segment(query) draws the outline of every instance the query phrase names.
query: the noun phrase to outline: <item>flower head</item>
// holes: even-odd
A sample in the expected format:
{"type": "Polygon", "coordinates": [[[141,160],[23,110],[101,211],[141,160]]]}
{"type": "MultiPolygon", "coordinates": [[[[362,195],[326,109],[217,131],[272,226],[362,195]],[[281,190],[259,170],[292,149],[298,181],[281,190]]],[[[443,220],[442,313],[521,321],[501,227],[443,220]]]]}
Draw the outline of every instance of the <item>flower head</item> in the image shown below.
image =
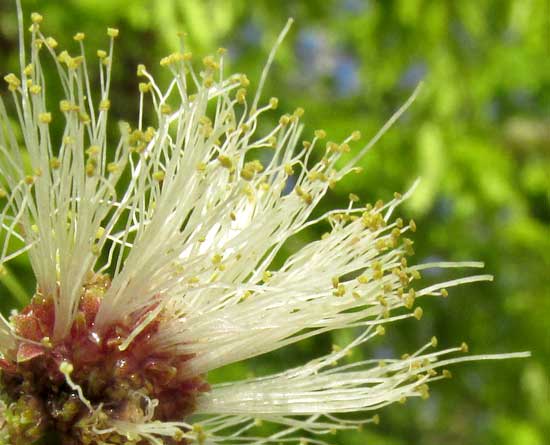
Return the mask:
{"type": "Polygon", "coordinates": [[[301,438],[300,430],[319,434],[377,421],[377,415],[357,420],[346,419],[346,413],[369,411],[408,397],[428,395],[428,383],[450,375],[438,369],[457,361],[514,355],[445,358],[449,353],[464,351],[466,345],[431,353],[435,338],[411,355],[398,359],[341,363],[350,351],[383,332],[385,324],[408,317],[422,318],[422,309],[415,303],[420,296],[447,294],[446,287],[492,278],[484,274],[413,289],[423,267],[481,266],[477,263],[443,263],[409,266],[412,243],[406,236],[417,227],[392,218],[393,209],[408,196],[396,194],[392,202],[360,205],[352,194],[348,208],[331,211],[313,220],[309,217],[325,193],[345,175],[358,171],[354,165],[409,104],[411,99],[347,165],[338,160],[360,136],[357,131],[341,142],[326,142],[324,130],[317,130],[312,141],[300,141],[302,109],[281,116],[271,130],[258,126],[262,116],[277,109],[277,99],[262,100],[261,94],[274,49],[254,95],[248,92],[250,82],[244,74],[225,76],[223,51],[195,63],[191,54],[183,50],[162,59],[160,64],[173,74],[167,89],[161,89],[145,66],[139,65],[139,111],[135,124],[120,123],[120,139],[115,144],[107,138],[113,46],[119,30],[108,28],[109,49],[96,51],[100,82],[98,89],[90,83],[83,33],[74,35],[78,52],[59,51],[56,40],[42,33],[42,15],[32,14],[30,54],[26,54],[22,24],[20,34],[21,73],[4,76],[14,101],[21,139],[4,105],[0,102],[0,158],[3,244],[1,264],[23,253],[29,257],[37,282],[36,293],[25,308],[0,322],[3,439],[16,445],[26,444],[54,432],[63,444],[98,444],[277,443],[301,438]],[[278,349],[324,332],[355,327],[355,340],[316,360],[274,375],[209,387],[206,376],[208,371],[278,349]],[[272,267],[275,256],[290,237],[321,220],[330,222],[330,232],[291,255],[280,268],[272,267]],[[48,101],[42,64],[47,56],[56,64],[64,97],[55,107],[48,101]],[[267,437],[255,437],[251,430],[260,420],[279,424],[281,429],[267,437]],[[63,121],[63,135],[53,135],[49,127],[55,121],[63,121]],[[149,107],[155,119],[146,124],[143,111],[149,107]]]}

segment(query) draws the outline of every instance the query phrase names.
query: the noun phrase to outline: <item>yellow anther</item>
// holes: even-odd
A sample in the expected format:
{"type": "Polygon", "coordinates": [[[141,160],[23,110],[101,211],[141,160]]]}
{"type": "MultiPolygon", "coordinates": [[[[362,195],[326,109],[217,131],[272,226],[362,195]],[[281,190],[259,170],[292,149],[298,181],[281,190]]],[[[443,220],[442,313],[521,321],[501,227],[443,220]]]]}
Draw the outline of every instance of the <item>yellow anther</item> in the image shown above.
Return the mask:
{"type": "Polygon", "coordinates": [[[59,104],[60,110],[63,112],[68,112],[72,110],[72,105],[69,101],[65,100],[61,100],[59,104]]]}
{"type": "Polygon", "coordinates": [[[436,337],[434,336],[432,337],[430,342],[432,347],[437,347],[438,343],[438,341],[436,337]]]}
{"type": "Polygon", "coordinates": [[[242,170],[240,174],[242,178],[248,181],[252,180],[254,176],[254,174],[263,171],[263,166],[259,160],[256,160],[245,163],[242,170]]]}
{"type": "Polygon", "coordinates": [[[298,118],[302,117],[304,113],[304,109],[300,107],[298,107],[293,113],[294,116],[298,118]]]}
{"type": "Polygon", "coordinates": [[[348,153],[352,150],[351,149],[349,145],[350,144],[344,143],[339,146],[338,151],[341,153],[348,153]]]}
{"type": "Polygon", "coordinates": [[[387,250],[388,246],[386,240],[384,239],[378,239],[375,244],[375,248],[379,251],[381,252],[385,250],[387,250]]]}
{"type": "Polygon", "coordinates": [[[428,386],[424,384],[419,387],[418,388],[421,398],[425,400],[429,398],[429,390],[428,386]]]}
{"type": "Polygon", "coordinates": [[[184,60],[184,57],[182,53],[178,52],[177,53],[173,53],[168,57],[171,59],[171,63],[174,64],[175,64],[184,60]]]}
{"type": "Polygon", "coordinates": [[[353,131],[351,135],[351,140],[356,141],[357,141],[361,138],[361,134],[360,131],[356,131],[358,130],[354,131],[353,131]]]}
{"type": "Polygon", "coordinates": [[[217,53],[221,56],[225,55],[227,53],[227,49],[222,47],[221,47],[217,49],[217,53]]]}
{"type": "Polygon", "coordinates": [[[53,345],[51,341],[50,337],[46,336],[40,340],[41,345],[45,346],[43,347],[51,348],[53,345]]]}
{"type": "Polygon", "coordinates": [[[99,59],[105,59],[107,56],[107,52],[103,50],[97,50],[96,54],[99,59]]]}
{"type": "Polygon", "coordinates": [[[117,163],[113,162],[112,162],[107,165],[107,171],[110,173],[114,173],[118,171],[119,170],[119,166],[117,163]]]}
{"type": "Polygon", "coordinates": [[[97,163],[92,160],[91,159],[87,161],[85,168],[86,175],[89,177],[93,176],[95,174],[97,165],[95,164],[97,163]]]}
{"type": "Polygon", "coordinates": [[[394,192],[394,199],[398,200],[402,199],[402,194],[398,192],[394,192]]]}
{"type": "Polygon", "coordinates": [[[211,125],[212,123],[211,119],[209,117],[205,116],[201,116],[199,119],[199,123],[202,125],[211,125]]]}
{"type": "Polygon", "coordinates": [[[396,223],[396,227],[400,229],[404,227],[403,226],[404,224],[402,219],[401,218],[397,218],[395,222],[396,223]]]}
{"type": "Polygon", "coordinates": [[[64,50],[57,56],[57,60],[62,63],[68,63],[68,62],[71,58],[68,52],[64,50]]]}
{"type": "Polygon", "coordinates": [[[342,285],[344,284],[339,284],[337,289],[332,292],[332,294],[336,297],[343,297],[345,294],[346,296],[346,286],[342,285]]]}
{"type": "Polygon", "coordinates": [[[271,97],[269,101],[269,105],[271,109],[276,109],[278,107],[279,99],[276,97],[271,97]]]}
{"type": "Polygon", "coordinates": [[[31,19],[32,23],[37,24],[38,24],[42,23],[43,19],[43,16],[40,14],[36,12],[32,12],[34,13],[31,13],[31,19]]]}
{"type": "Polygon", "coordinates": [[[86,149],[86,154],[91,157],[95,157],[96,156],[101,152],[101,148],[100,147],[96,145],[93,145],[86,149]]]}
{"type": "Polygon", "coordinates": [[[119,30],[115,28],[108,28],[107,31],[107,35],[112,38],[114,38],[118,37],[119,33],[119,30]]]}
{"type": "Polygon", "coordinates": [[[310,171],[307,176],[309,180],[313,181],[320,180],[321,180],[322,176],[322,175],[320,172],[316,171],[310,171]]]}
{"type": "Polygon", "coordinates": [[[373,272],[373,279],[378,280],[380,280],[384,277],[384,273],[382,269],[374,269],[373,272]]]}
{"type": "Polygon", "coordinates": [[[219,65],[215,60],[213,56],[209,55],[209,56],[204,57],[202,62],[205,67],[212,70],[217,70],[219,67],[219,65]]]}
{"type": "Polygon", "coordinates": [[[97,232],[96,230],[95,237],[96,239],[100,239],[104,236],[105,232],[105,228],[101,227],[98,227],[97,232]]]}
{"type": "Polygon", "coordinates": [[[339,146],[335,142],[329,141],[328,143],[327,141],[326,148],[327,152],[331,153],[335,153],[339,151],[339,146]]]}
{"type": "Polygon", "coordinates": [[[383,306],[387,306],[388,304],[387,300],[386,299],[383,295],[378,295],[376,298],[377,301],[383,306]]]}
{"type": "Polygon", "coordinates": [[[461,346],[460,347],[461,352],[465,353],[469,352],[469,348],[466,342],[462,342],[461,346]]]}
{"type": "Polygon", "coordinates": [[[313,201],[312,195],[309,193],[303,190],[300,186],[296,186],[295,189],[296,192],[298,196],[304,200],[308,205],[312,203],[313,201]]]}
{"type": "Polygon", "coordinates": [[[139,64],[137,67],[137,76],[145,76],[146,70],[146,68],[144,64],[139,64]]]}
{"type": "Polygon", "coordinates": [[[38,118],[40,123],[47,124],[51,123],[52,119],[52,117],[51,113],[47,112],[46,112],[38,114],[38,118]]]}
{"type": "Polygon", "coordinates": [[[90,123],[90,119],[89,115],[85,112],[79,112],[79,118],[80,122],[84,124],[88,124],[90,123]]]}
{"type": "Polygon", "coordinates": [[[407,309],[412,309],[412,308],[414,305],[415,298],[409,294],[405,297],[405,299],[404,304],[407,309]]]}
{"type": "Polygon", "coordinates": [[[314,134],[317,139],[324,139],[326,136],[326,131],[322,129],[317,129],[319,130],[315,130],[314,134]]]}
{"type": "Polygon", "coordinates": [[[26,76],[31,76],[33,73],[33,66],[32,64],[28,64],[23,71],[26,76]]]}
{"type": "Polygon", "coordinates": [[[71,57],[66,58],[65,62],[69,69],[76,69],[83,63],[84,59],[82,56],[78,56],[73,58],[71,57]]]}
{"type": "Polygon", "coordinates": [[[151,92],[152,85],[150,82],[146,83],[144,82],[140,82],[139,85],[139,91],[142,93],[148,93],[150,90],[151,92]]]}
{"type": "Polygon", "coordinates": [[[265,282],[269,281],[271,279],[272,275],[273,274],[269,271],[264,271],[262,275],[262,280],[265,282]]]}
{"type": "Polygon", "coordinates": [[[403,245],[405,249],[405,253],[410,256],[414,254],[414,250],[412,246],[413,246],[414,242],[411,240],[407,238],[404,238],[403,241],[403,245]]]}
{"type": "MultiPolygon", "coordinates": [[[[46,46],[52,49],[54,49],[58,46],[58,42],[54,38],[50,36],[45,39],[46,46]]],[[[40,42],[42,42],[41,40],[40,42]]]]}
{"type": "Polygon", "coordinates": [[[242,87],[248,87],[250,84],[250,82],[248,78],[245,74],[241,74],[239,77],[239,81],[242,87]]]}
{"type": "Polygon", "coordinates": [[[217,159],[224,168],[231,169],[233,168],[233,163],[232,159],[228,156],[226,155],[220,154],[217,159]]]}
{"type": "Polygon", "coordinates": [[[8,87],[10,91],[14,91],[18,89],[21,85],[21,81],[20,80],[15,74],[11,73],[4,76],[4,79],[8,85],[8,87]]]}
{"type": "Polygon", "coordinates": [[[361,275],[357,277],[357,281],[361,284],[365,284],[368,283],[369,279],[368,277],[364,275],[361,275]]]}
{"type": "Polygon", "coordinates": [[[174,433],[172,437],[176,442],[182,442],[184,438],[184,434],[181,430],[177,429],[174,433]]]}
{"type": "Polygon", "coordinates": [[[421,307],[417,307],[414,311],[414,317],[418,320],[420,320],[422,318],[423,314],[423,309],[421,307]]]}
{"type": "Polygon", "coordinates": [[[108,111],[110,108],[111,104],[110,100],[106,99],[105,99],[101,101],[99,105],[99,109],[102,111],[108,111]]]}
{"type": "Polygon", "coordinates": [[[38,95],[41,93],[42,89],[43,88],[39,85],[33,85],[31,86],[30,86],[29,90],[31,94],[38,95]]]}
{"type": "Polygon", "coordinates": [[[165,178],[165,172],[163,171],[156,171],[158,172],[154,172],[152,176],[154,180],[158,182],[162,182],[165,178]]]}
{"type": "Polygon", "coordinates": [[[165,103],[160,106],[160,110],[161,114],[166,115],[168,115],[172,113],[172,107],[168,104],[165,103]]]}
{"type": "Polygon", "coordinates": [[[237,91],[236,95],[236,99],[238,103],[242,104],[244,103],[246,98],[247,90],[243,88],[241,88],[237,91]]]}
{"type": "Polygon", "coordinates": [[[411,219],[409,223],[409,228],[412,232],[416,232],[416,227],[417,229],[415,221],[411,219]]]}
{"type": "Polygon", "coordinates": [[[85,34],[81,32],[77,32],[73,37],[74,40],[77,41],[83,41],[85,38],[85,34]]]}
{"type": "Polygon", "coordinates": [[[285,173],[290,176],[290,175],[294,174],[294,172],[293,168],[291,164],[285,164],[284,167],[285,173]]]}
{"type": "Polygon", "coordinates": [[[444,287],[440,292],[442,296],[446,298],[447,296],[448,298],[448,292],[444,287]]]}
{"type": "Polygon", "coordinates": [[[148,127],[143,136],[143,140],[146,142],[151,142],[156,133],[156,132],[155,128],[151,127],[148,127]]]}
{"type": "Polygon", "coordinates": [[[380,325],[377,325],[376,330],[376,334],[381,336],[385,335],[386,330],[385,330],[384,326],[380,325]]]}
{"type": "Polygon", "coordinates": [[[331,280],[333,288],[337,289],[340,283],[339,281],[339,277],[335,276],[334,278],[333,276],[331,280]]]}
{"type": "Polygon", "coordinates": [[[290,120],[290,116],[286,114],[285,114],[281,116],[279,120],[279,123],[281,126],[285,126],[289,124],[290,120]]]}
{"type": "Polygon", "coordinates": [[[450,371],[446,369],[445,368],[442,372],[442,376],[445,378],[452,378],[452,374],[451,371],[450,371]]]}
{"type": "Polygon", "coordinates": [[[69,375],[73,372],[74,368],[72,364],[68,362],[64,361],[59,365],[59,371],[65,375],[69,375]]]}

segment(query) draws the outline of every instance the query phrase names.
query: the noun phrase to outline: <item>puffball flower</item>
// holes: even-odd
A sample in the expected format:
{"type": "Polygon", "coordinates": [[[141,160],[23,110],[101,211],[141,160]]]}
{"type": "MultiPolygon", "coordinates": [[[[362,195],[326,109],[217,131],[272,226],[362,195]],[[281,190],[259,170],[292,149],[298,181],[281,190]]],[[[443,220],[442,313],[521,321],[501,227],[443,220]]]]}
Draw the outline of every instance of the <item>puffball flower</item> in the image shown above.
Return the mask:
{"type": "Polygon", "coordinates": [[[446,287],[492,278],[484,274],[414,289],[412,283],[426,267],[481,266],[477,263],[442,263],[412,266],[407,261],[413,245],[406,235],[417,227],[391,215],[405,197],[397,194],[391,202],[362,206],[352,194],[349,206],[313,219],[309,217],[327,190],[348,174],[357,173],[356,163],[408,104],[347,164],[339,160],[360,137],[357,131],[341,142],[324,142],[325,132],[318,129],[311,141],[300,141],[302,109],[280,116],[274,127],[266,131],[259,121],[278,107],[276,97],[263,103],[261,93],[275,50],[271,54],[255,94],[250,97],[246,75],[225,76],[223,51],[195,63],[191,54],[183,50],[160,60],[173,77],[165,90],[159,86],[145,66],[139,65],[139,109],[135,124],[120,123],[120,139],[116,143],[107,138],[113,47],[119,30],[108,29],[109,49],[97,51],[99,86],[90,82],[82,32],[75,35],[77,55],[58,50],[55,39],[42,33],[42,15],[32,13],[30,49],[26,53],[21,9],[19,5],[21,72],[4,76],[13,97],[16,124],[0,101],[0,141],[2,265],[22,253],[28,256],[36,278],[36,291],[27,306],[0,321],[1,441],[15,445],[27,444],[53,435],[61,444],[218,444],[323,443],[322,434],[378,421],[377,415],[349,418],[348,413],[366,413],[409,397],[428,396],[428,383],[451,375],[442,368],[457,361],[520,356],[524,354],[448,357],[449,353],[465,351],[466,345],[433,352],[435,337],[414,353],[398,359],[345,361],[351,351],[384,332],[386,323],[423,315],[415,300],[426,295],[447,295],[446,287]],[[278,349],[320,334],[341,329],[352,329],[356,338],[324,356],[278,374],[209,386],[207,372],[278,349]],[[330,230],[286,259],[281,267],[272,267],[273,260],[290,237],[321,221],[330,223],[330,230]],[[49,102],[42,62],[55,63],[64,96],[57,106],[49,102]],[[258,437],[254,427],[262,422],[276,424],[265,437],[258,437]],[[62,122],[62,134],[52,134],[52,122],[62,122]],[[153,123],[145,123],[145,109],[153,115],[153,123]]]}

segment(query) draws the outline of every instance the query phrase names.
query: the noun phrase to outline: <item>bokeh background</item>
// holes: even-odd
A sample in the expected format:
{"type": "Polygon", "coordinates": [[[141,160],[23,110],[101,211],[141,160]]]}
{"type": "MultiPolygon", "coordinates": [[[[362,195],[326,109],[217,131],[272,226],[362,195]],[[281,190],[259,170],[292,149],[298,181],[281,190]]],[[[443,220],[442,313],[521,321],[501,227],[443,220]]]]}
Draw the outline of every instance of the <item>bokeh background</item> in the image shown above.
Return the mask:
{"type": "MultiPolygon", "coordinates": [[[[279,96],[282,111],[304,106],[307,138],[315,128],[324,128],[335,141],[359,128],[367,141],[422,80],[425,85],[416,103],[361,163],[365,171],[340,183],[321,205],[325,208],[346,205],[350,191],[367,201],[391,198],[394,191],[405,191],[418,176],[423,179],[416,193],[400,210],[401,217],[414,217],[419,228],[415,237],[416,261],[477,259],[486,262],[486,272],[496,275],[494,282],[453,289],[448,299],[424,301],[425,315],[421,322],[404,322],[389,328],[387,335],[355,353],[355,358],[397,356],[414,350],[435,334],[443,346],[468,342],[473,353],[532,350],[531,360],[471,363],[455,367],[453,380],[435,383],[428,401],[416,400],[381,410],[381,425],[327,438],[330,443],[404,445],[469,444],[546,445],[550,436],[550,0],[386,0],[262,1],[232,0],[22,0],[27,13],[37,10],[45,15],[44,29],[66,47],[76,49],[71,35],[80,30],[86,33],[90,56],[107,45],[106,26],[116,26],[122,31],[117,43],[112,100],[115,119],[135,120],[137,107],[136,64],[145,63],[161,80],[164,75],[157,60],[177,48],[176,32],[186,31],[189,49],[201,56],[226,46],[230,70],[246,72],[254,85],[257,81],[268,52],[289,16],[296,21],[278,54],[264,96],[279,96]]],[[[256,360],[214,372],[210,379],[218,381],[280,369],[327,352],[332,343],[343,342],[351,334],[346,332],[312,340],[256,360]]],[[[21,307],[33,292],[34,283],[28,263],[24,257],[11,264],[8,273],[1,278],[1,308],[21,307]]],[[[17,45],[14,0],[0,0],[0,71],[2,75],[17,68],[17,45]]],[[[320,234],[312,230],[289,243],[288,252],[320,234]]],[[[446,280],[447,273],[432,273],[425,280],[446,280]]]]}

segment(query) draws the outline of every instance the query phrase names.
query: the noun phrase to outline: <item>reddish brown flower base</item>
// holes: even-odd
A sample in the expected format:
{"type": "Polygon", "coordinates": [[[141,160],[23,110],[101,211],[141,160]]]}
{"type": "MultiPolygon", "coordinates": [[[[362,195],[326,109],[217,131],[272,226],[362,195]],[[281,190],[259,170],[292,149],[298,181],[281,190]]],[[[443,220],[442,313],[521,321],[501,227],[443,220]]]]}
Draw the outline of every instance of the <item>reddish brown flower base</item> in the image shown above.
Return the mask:
{"type": "MultiPolygon", "coordinates": [[[[55,317],[53,299],[37,293],[28,306],[11,319],[18,335],[30,342],[21,340],[16,348],[0,360],[2,393],[6,394],[3,431],[7,431],[13,445],[27,445],[53,432],[63,444],[94,444],[93,439],[88,439],[82,425],[90,420],[90,410],[69,385],[60,369],[62,362],[70,363],[73,368],[71,380],[81,387],[85,398],[96,408],[102,405],[102,411],[109,419],[137,421],[145,415],[146,398],[135,396],[139,393],[150,399],[159,400],[152,420],[181,420],[193,411],[196,398],[199,393],[208,390],[208,385],[201,376],[190,378],[185,371],[188,356],[155,353],[147,341],[159,328],[163,315],[157,316],[134,340],[124,352],[118,348],[148,312],[134,315],[111,326],[100,335],[94,331],[94,321],[103,295],[111,284],[106,276],[94,276],[83,290],[78,313],[68,336],[61,341],[52,341],[55,317]]],[[[107,439],[117,441],[115,436],[107,439]]]]}

